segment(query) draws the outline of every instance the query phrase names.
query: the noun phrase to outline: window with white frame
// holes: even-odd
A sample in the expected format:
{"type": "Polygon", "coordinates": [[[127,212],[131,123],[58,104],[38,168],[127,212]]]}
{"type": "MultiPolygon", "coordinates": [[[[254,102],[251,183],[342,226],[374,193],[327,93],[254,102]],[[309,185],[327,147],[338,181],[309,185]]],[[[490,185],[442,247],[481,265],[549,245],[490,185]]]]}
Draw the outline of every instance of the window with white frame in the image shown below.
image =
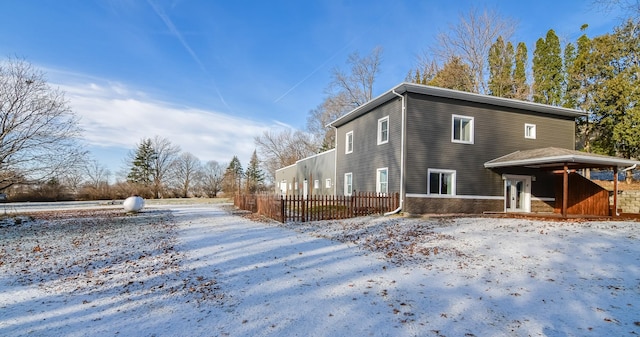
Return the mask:
{"type": "Polygon", "coordinates": [[[377,145],[378,143],[378,145],[387,143],[389,138],[389,117],[387,116],[378,120],[377,145]]]}
{"type": "Polygon", "coordinates": [[[348,154],[353,152],[353,131],[351,131],[346,134],[345,153],[348,154]]]}
{"type": "Polygon", "coordinates": [[[452,115],[452,142],[472,144],[474,143],[474,118],[472,117],[456,115],[452,115]]]}
{"type": "Polygon", "coordinates": [[[388,193],[388,168],[379,168],[378,170],[377,168],[376,181],[376,192],[379,193],[384,193],[384,194],[388,193]]]}
{"type": "Polygon", "coordinates": [[[349,173],[345,173],[344,178],[344,194],[348,196],[352,195],[353,191],[353,183],[352,179],[353,177],[351,172],[349,173]]]}
{"type": "Polygon", "coordinates": [[[320,181],[318,180],[314,180],[314,189],[319,189],[320,187],[320,181]]]}
{"type": "Polygon", "coordinates": [[[525,138],[530,139],[536,139],[536,125],[534,124],[527,124],[529,123],[525,124],[525,138]]]}
{"type": "Polygon", "coordinates": [[[456,171],[452,170],[428,169],[428,173],[427,188],[428,194],[437,195],[456,195],[456,171]]]}
{"type": "Polygon", "coordinates": [[[331,188],[331,179],[329,178],[328,177],[325,181],[325,188],[331,188]]]}

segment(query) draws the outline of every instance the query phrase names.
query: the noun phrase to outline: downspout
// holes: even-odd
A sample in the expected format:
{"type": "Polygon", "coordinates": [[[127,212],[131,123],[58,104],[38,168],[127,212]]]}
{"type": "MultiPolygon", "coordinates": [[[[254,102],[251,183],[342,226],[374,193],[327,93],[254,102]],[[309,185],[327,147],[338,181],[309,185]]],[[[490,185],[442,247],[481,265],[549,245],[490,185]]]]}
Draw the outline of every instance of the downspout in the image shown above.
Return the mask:
{"type": "Polygon", "coordinates": [[[337,127],[331,125],[335,133],[334,144],[334,150],[335,148],[334,155],[334,167],[333,188],[333,196],[335,197],[337,194],[337,188],[336,184],[337,180],[337,158],[338,152],[337,146],[338,134],[337,127]]]}
{"type": "Polygon", "coordinates": [[[402,99],[401,118],[401,147],[400,170],[400,194],[399,207],[393,211],[385,213],[384,216],[396,214],[401,211],[403,207],[404,197],[404,170],[405,164],[404,160],[405,134],[405,126],[406,104],[406,99],[404,95],[398,94],[393,88],[392,93],[402,99]]]}

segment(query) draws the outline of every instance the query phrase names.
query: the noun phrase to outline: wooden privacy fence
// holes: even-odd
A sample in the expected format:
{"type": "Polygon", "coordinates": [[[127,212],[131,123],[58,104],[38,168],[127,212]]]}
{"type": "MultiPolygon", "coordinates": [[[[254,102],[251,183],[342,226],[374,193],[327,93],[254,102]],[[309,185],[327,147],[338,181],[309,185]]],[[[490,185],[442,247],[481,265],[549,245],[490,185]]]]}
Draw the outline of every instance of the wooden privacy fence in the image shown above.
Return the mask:
{"type": "Polygon", "coordinates": [[[281,222],[300,222],[349,218],[374,214],[382,214],[396,210],[399,205],[399,193],[384,194],[363,192],[358,192],[351,196],[324,196],[320,195],[314,196],[286,196],[257,194],[245,195],[235,195],[234,204],[238,208],[262,215],[281,222]]]}

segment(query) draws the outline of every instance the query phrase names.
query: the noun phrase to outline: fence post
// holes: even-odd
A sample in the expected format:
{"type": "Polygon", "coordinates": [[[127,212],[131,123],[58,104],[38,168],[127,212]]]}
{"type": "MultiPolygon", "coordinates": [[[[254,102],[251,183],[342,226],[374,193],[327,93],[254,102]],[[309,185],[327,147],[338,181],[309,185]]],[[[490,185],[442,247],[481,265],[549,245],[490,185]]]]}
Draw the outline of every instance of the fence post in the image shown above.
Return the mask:
{"type": "Polygon", "coordinates": [[[306,218],[305,213],[306,204],[306,200],[302,200],[302,207],[301,218],[302,216],[301,222],[305,222],[306,218]]]}
{"type": "Polygon", "coordinates": [[[283,196],[280,196],[280,200],[281,218],[281,222],[284,223],[286,222],[285,209],[285,201],[287,197],[285,195],[284,199],[283,196]]]}

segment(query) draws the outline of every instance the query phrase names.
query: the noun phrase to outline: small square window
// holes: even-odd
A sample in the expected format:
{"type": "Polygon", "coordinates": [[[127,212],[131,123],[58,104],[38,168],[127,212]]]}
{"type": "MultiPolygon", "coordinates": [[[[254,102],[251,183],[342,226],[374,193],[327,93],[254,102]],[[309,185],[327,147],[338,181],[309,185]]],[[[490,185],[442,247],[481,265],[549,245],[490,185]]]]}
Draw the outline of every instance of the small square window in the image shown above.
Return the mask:
{"type": "Polygon", "coordinates": [[[348,154],[353,152],[353,131],[351,131],[346,134],[346,136],[345,153],[348,154]]]}
{"type": "Polygon", "coordinates": [[[378,120],[378,126],[377,141],[378,145],[387,143],[388,141],[389,133],[388,135],[389,121],[389,117],[387,116],[378,120]]]}
{"type": "Polygon", "coordinates": [[[525,138],[530,139],[536,139],[536,125],[534,124],[525,124],[525,138]]]}
{"type": "Polygon", "coordinates": [[[474,118],[465,116],[452,115],[452,142],[472,144],[474,143],[474,118]]]}

